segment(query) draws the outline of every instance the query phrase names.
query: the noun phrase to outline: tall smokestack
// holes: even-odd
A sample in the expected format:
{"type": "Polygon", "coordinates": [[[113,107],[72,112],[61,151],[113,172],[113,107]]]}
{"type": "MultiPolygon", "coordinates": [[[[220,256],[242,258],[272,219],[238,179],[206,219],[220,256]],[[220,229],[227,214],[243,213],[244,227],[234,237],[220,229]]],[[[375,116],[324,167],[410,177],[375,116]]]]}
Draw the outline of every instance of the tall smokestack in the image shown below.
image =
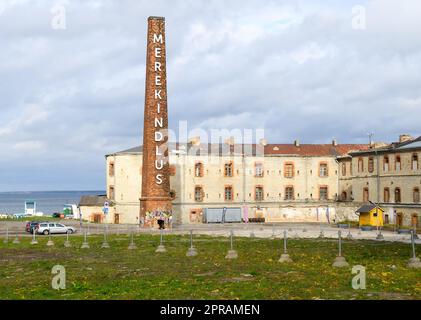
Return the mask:
{"type": "MultiPolygon", "coordinates": [[[[140,216],[145,219],[147,212],[158,211],[167,211],[171,210],[170,184],[169,165],[168,138],[167,84],[166,69],[165,17],[149,17],[148,22],[146,70],[145,96],[144,117],[143,148],[142,191],[140,202],[140,216]]],[[[153,226],[154,221],[146,221],[146,225],[153,226]]]]}

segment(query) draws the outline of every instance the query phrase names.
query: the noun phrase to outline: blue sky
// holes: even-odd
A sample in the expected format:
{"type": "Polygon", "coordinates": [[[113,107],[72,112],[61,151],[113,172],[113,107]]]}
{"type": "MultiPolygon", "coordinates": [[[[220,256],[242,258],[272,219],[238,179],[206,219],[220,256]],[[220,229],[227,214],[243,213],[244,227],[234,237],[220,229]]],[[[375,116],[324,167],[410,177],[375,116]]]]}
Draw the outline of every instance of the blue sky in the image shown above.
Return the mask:
{"type": "Polygon", "coordinates": [[[398,2],[391,0],[351,1],[238,1],[196,1],[74,0],[70,1],[26,0],[0,0],[0,151],[0,191],[27,190],[84,190],[103,189],[105,182],[104,155],[140,144],[142,132],[145,66],[146,17],[153,15],[165,16],[167,23],[167,57],[170,125],[175,131],[180,120],[187,120],[189,128],[211,129],[264,128],[268,143],[287,143],[297,139],[304,143],[329,143],[333,137],[341,143],[366,143],[368,132],[374,132],[376,141],[394,142],[402,132],[421,136],[421,94],[419,87],[421,80],[421,3],[416,0],[398,2]],[[57,5],[65,9],[66,29],[54,29],[51,25],[55,15],[52,11],[57,5]],[[353,8],[361,4],[366,12],[366,28],[355,29],[353,8]]]}

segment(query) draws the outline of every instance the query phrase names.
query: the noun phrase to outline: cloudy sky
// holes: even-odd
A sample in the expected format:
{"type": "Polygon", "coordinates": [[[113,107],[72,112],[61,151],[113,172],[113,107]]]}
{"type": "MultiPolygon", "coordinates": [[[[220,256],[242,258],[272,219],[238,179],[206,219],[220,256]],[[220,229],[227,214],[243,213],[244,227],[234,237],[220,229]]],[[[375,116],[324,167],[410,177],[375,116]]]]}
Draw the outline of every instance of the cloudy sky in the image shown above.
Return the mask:
{"type": "Polygon", "coordinates": [[[176,130],[180,120],[187,120],[189,128],[213,129],[222,128],[264,128],[269,143],[288,143],[298,138],[303,143],[328,143],[334,136],[341,143],[367,143],[367,132],[374,132],[377,141],[395,141],[401,132],[421,136],[421,2],[417,0],[328,1],[234,0],[225,1],[171,0],[164,1],[114,0],[73,0],[69,1],[29,0],[0,0],[0,191],[27,190],[104,190],[105,176],[104,155],[141,144],[144,92],[147,16],[165,16],[167,23],[167,48],[170,127],[176,130]],[[65,9],[65,21],[56,18],[61,8],[65,9]]]}

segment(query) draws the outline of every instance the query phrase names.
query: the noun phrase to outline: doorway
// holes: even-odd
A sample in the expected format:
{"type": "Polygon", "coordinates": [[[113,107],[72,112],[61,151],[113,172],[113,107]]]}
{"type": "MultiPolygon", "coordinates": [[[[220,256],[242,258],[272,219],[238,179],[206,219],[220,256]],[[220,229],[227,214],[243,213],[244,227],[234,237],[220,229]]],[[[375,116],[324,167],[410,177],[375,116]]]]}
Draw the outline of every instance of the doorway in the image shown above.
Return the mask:
{"type": "Polygon", "coordinates": [[[417,214],[413,214],[411,218],[411,224],[414,228],[418,228],[419,224],[418,214],[417,216],[417,214]]]}
{"type": "Polygon", "coordinates": [[[398,227],[401,227],[403,223],[403,214],[401,213],[397,213],[397,218],[396,223],[398,227]]]}
{"type": "Polygon", "coordinates": [[[115,214],[114,217],[114,224],[119,224],[120,222],[120,215],[119,214],[115,214]]]}

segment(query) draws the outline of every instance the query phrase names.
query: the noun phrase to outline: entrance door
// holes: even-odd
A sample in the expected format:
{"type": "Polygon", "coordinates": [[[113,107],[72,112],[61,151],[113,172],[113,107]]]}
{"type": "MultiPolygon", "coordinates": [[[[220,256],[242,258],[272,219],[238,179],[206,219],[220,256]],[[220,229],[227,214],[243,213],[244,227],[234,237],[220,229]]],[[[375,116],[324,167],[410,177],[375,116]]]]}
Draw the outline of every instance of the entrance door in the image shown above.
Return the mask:
{"type": "Polygon", "coordinates": [[[114,217],[114,224],[119,224],[120,223],[119,214],[115,214],[114,217]]]}
{"type": "Polygon", "coordinates": [[[397,220],[396,222],[398,227],[402,226],[403,222],[403,214],[401,213],[397,213],[397,220]]]}
{"type": "Polygon", "coordinates": [[[101,223],[102,219],[102,215],[100,214],[94,214],[94,222],[97,223],[101,223]]]}
{"type": "Polygon", "coordinates": [[[413,214],[412,217],[411,225],[416,228],[418,227],[418,216],[417,214],[413,214]]]}

